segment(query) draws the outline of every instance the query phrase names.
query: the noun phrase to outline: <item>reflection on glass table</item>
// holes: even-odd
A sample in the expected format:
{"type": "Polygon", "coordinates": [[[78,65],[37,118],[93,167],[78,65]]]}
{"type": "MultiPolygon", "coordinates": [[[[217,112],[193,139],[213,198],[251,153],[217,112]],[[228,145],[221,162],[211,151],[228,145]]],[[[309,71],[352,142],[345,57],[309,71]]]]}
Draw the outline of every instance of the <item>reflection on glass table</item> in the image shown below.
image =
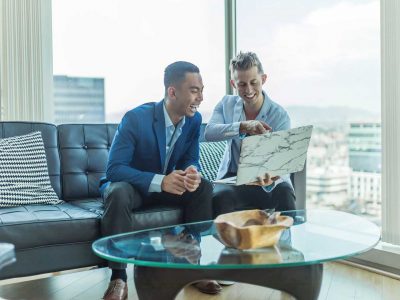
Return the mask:
{"type": "Polygon", "coordinates": [[[213,221],[200,222],[140,231],[102,238],[93,244],[93,251],[101,257],[113,261],[135,264],[135,283],[140,299],[150,299],[152,295],[144,293],[153,289],[157,291],[157,296],[163,295],[163,299],[173,299],[182,287],[192,282],[204,279],[231,280],[261,285],[285,291],[300,299],[317,299],[322,281],[323,262],[346,258],[367,251],[376,245],[380,239],[380,229],[373,223],[360,217],[347,213],[337,211],[311,210],[281,212],[294,218],[294,225],[283,232],[278,243],[273,247],[244,250],[228,248],[221,243],[213,221]],[[297,278],[291,281],[287,278],[297,278]]]}

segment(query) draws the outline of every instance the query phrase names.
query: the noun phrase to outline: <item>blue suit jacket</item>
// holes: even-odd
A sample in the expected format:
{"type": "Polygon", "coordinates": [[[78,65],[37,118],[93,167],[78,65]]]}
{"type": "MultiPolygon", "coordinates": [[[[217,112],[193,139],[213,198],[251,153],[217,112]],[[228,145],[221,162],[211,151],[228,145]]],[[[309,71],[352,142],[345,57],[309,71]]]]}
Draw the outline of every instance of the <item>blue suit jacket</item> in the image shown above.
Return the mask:
{"type": "MultiPolygon", "coordinates": [[[[126,113],[118,127],[110,150],[106,173],[106,178],[108,182],[117,182],[122,181],[130,183],[140,191],[142,195],[147,196],[150,184],[155,174],[162,174],[166,156],[166,149],[165,122],[163,108],[163,101],[156,103],[147,103],[139,106],[126,113]]],[[[199,161],[199,141],[200,127],[202,120],[200,115],[197,111],[193,117],[186,117],[185,123],[182,128],[182,132],[175,144],[174,149],[169,161],[166,173],[168,174],[176,169],[184,170],[187,166],[194,165],[200,170],[199,161]]],[[[101,190],[105,188],[103,183],[101,190]]]]}

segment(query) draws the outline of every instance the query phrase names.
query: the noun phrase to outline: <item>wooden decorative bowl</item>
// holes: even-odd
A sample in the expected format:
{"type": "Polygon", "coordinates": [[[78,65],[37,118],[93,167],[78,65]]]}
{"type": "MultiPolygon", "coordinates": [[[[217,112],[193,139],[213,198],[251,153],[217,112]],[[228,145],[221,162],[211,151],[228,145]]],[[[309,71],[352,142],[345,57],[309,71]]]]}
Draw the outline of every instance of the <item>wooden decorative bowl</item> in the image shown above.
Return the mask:
{"type": "Polygon", "coordinates": [[[276,223],[272,224],[270,223],[269,216],[263,210],[247,210],[219,215],[214,221],[221,241],[225,246],[238,249],[250,249],[273,246],[278,242],[283,230],[290,227],[293,223],[293,219],[289,216],[282,216],[278,215],[276,218],[276,223]]]}

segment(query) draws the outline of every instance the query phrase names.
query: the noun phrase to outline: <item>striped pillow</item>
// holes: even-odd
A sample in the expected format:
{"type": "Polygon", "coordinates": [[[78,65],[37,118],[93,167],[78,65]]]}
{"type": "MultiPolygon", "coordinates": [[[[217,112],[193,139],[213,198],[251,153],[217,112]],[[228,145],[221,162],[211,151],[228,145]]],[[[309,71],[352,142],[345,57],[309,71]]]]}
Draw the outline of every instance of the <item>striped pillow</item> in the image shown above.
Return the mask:
{"type": "Polygon", "coordinates": [[[59,200],[51,185],[49,176],[45,151],[43,140],[40,132],[34,132],[26,135],[0,139],[0,207],[8,207],[32,204],[58,204],[64,202],[59,200]]]}

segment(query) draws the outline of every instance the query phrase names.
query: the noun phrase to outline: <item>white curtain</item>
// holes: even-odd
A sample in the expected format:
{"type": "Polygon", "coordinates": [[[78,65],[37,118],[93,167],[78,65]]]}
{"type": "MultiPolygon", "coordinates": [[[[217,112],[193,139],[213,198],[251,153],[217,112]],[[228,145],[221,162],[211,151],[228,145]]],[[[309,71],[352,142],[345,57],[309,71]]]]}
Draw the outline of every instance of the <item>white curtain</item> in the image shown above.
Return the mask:
{"type": "Polygon", "coordinates": [[[381,60],[382,82],[382,221],[383,241],[392,244],[400,245],[400,16],[400,0],[381,0],[381,60]]]}
{"type": "Polygon", "coordinates": [[[8,120],[17,121],[23,120],[30,121],[43,121],[52,122],[53,118],[52,89],[53,82],[52,59],[51,0],[0,0],[0,72],[1,94],[0,102],[1,108],[0,120],[4,121],[8,120]]]}

